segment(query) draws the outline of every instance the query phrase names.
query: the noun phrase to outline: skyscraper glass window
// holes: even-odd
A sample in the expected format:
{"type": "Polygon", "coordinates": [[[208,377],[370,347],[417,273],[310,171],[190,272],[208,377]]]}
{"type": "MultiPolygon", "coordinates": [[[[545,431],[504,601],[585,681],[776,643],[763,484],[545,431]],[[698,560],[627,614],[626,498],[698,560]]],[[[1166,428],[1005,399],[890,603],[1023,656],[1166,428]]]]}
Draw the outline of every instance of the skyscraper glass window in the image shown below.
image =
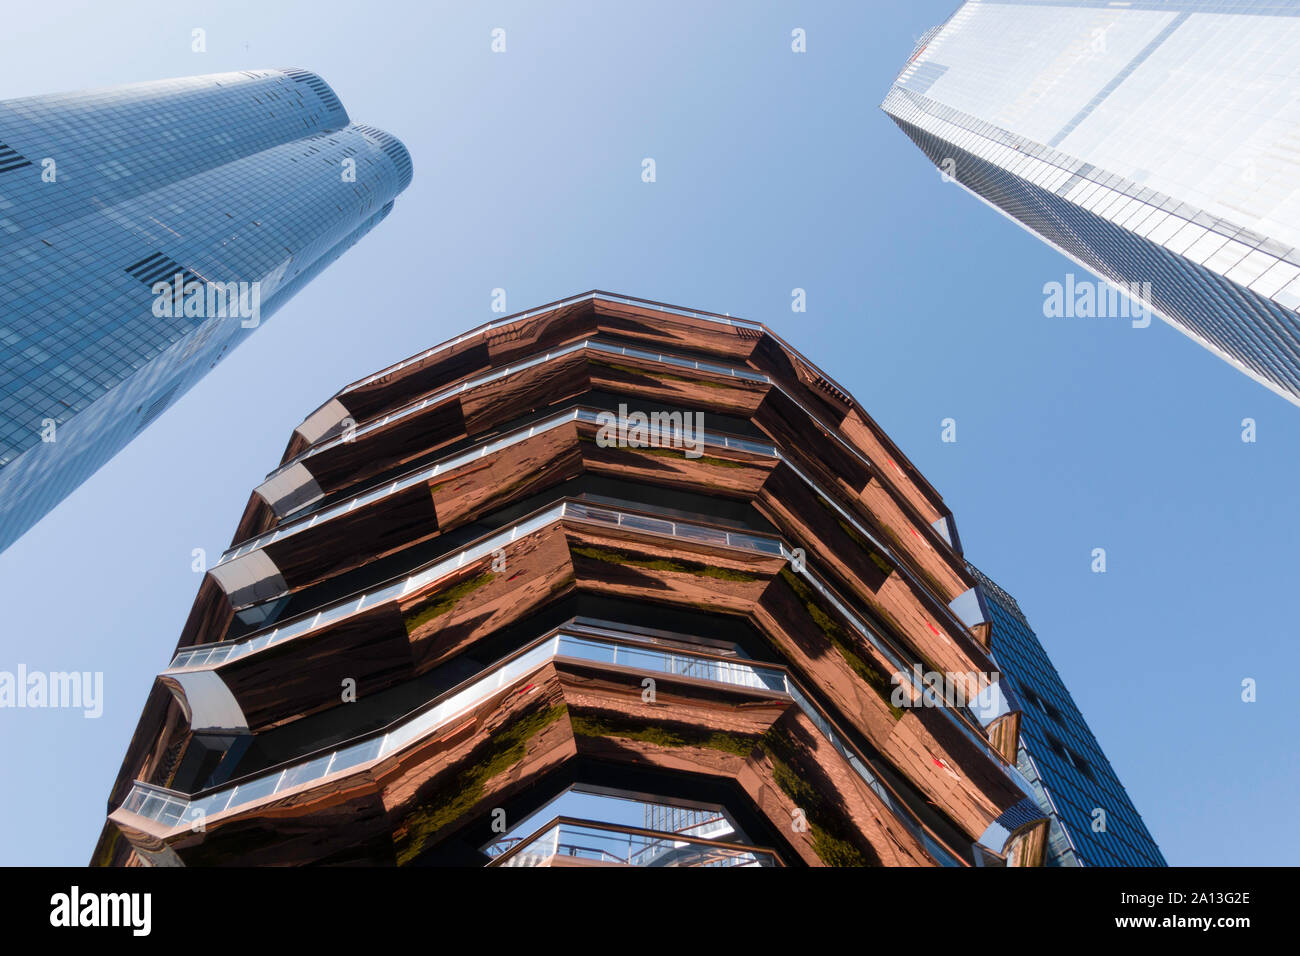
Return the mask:
{"type": "Polygon", "coordinates": [[[289,69],[243,71],[0,102],[0,549],[8,546],[132,439],[278,308],[384,218],[413,176],[406,147],[385,131],[353,123],[332,89],[313,72],[289,69]]]}
{"type": "Polygon", "coordinates": [[[1015,697],[1021,717],[1017,766],[1034,790],[1038,805],[1051,819],[1045,863],[1049,866],[1166,866],[1165,860],[1048,656],[1015,599],[976,568],[970,568],[980,587],[991,624],[991,649],[1001,671],[1001,685],[1015,697]]]}
{"type": "Polygon", "coordinates": [[[924,35],[884,100],[883,109],[946,175],[1102,278],[1126,291],[1188,336],[1293,403],[1300,404],[1300,165],[1300,60],[1300,6],[1289,0],[1139,0],[1121,4],[1092,0],[992,0],[965,3],[947,22],[924,35]]]}

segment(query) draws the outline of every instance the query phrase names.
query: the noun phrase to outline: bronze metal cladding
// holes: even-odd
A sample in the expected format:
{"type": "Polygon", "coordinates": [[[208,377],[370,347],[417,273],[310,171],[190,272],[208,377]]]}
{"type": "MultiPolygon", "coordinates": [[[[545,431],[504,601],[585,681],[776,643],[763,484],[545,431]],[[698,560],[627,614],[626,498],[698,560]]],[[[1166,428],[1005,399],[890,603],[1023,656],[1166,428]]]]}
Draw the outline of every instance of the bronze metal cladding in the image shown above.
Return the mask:
{"type": "Polygon", "coordinates": [[[251,495],[228,552],[206,573],[171,662],[161,669],[110,795],[108,819],[92,862],[99,865],[1039,865],[1043,828],[1025,816],[1025,784],[1014,769],[1019,714],[1005,709],[983,725],[964,701],[938,700],[918,674],[991,674],[987,625],[952,610],[973,586],[950,513],[937,493],[849,394],[764,325],[595,291],[491,323],[345,387],[302,422],[277,466],[251,495]],[[597,819],[562,802],[575,792],[645,810],[643,819],[597,819]]]}

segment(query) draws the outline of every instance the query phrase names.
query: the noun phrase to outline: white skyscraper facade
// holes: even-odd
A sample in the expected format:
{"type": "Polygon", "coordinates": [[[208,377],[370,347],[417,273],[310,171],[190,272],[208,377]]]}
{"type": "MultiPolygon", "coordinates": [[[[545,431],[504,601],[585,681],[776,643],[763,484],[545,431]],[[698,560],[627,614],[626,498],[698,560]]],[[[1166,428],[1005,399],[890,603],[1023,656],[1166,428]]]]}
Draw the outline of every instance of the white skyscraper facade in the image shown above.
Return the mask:
{"type": "Polygon", "coordinates": [[[1095,0],[972,0],[923,38],[882,104],[885,111],[945,174],[1104,279],[1140,293],[1141,303],[1192,338],[1292,403],[1300,404],[1300,101],[1300,2],[1293,0],[1134,0],[1122,4],[1095,0]]]}

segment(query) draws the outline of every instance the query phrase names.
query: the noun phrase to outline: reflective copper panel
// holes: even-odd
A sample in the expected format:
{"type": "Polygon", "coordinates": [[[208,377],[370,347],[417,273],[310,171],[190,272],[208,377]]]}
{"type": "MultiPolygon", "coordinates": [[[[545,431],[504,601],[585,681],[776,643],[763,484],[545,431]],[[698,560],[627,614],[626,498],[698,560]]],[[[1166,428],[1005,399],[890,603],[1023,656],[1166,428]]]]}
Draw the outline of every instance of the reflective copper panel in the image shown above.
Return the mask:
{"type": "Polygon", "coordinates": [[[595,292],[491,323],[347,386],[302,421],[278,465],[252,493],[229,549],[206,574],[173,656],[161,668],[109,798],[109,815],[93,860],[96,865],[893,866],[1040,865],[1042,839],[1027,785],[1015,769],[1019,712],[943,697],[923,674],[988,675],[996,670],[953,518],[940,497],[852,397],[774,333],[757,323],[595,292]]]}

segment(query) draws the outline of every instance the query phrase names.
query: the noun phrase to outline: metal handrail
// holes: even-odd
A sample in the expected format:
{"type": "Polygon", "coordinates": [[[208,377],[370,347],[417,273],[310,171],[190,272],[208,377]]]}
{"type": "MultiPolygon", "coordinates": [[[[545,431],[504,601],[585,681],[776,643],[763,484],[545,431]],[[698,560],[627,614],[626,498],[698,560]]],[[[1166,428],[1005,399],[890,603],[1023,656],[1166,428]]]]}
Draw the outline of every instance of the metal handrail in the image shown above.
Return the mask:
{"type": "MultiPolygon", "coordinates": [[[[238,786],[280,775],[266,796],[277,795],[290,770],[330,757],[322,775],[297,781],[294,786],[315,783],[331,773],[336,753],[363,746],[366,742],[390,734],[478,684],[487,684],[495,674],[505,674],[512,664],[551,641],[557,641],[555,654],[537,662],[537,666],[556,657],[591,664],[590,658],[572,657],[559,653],[559,639],[567,637],[615,646],[615,662],[618,646],[626,646],[641,653],[656,652],[667,658],[690,658],[714,662],[736,671],[746,668],[781,676],[782,690],[669,671],[676,678],[783,694],[791,698],[880,798],[891,813],[913,833],[940,862],[958,866],[964,865],[960,856],[952,850],[916,814],[878,772],[872,772],[873,764],[848,740],[827,713],[807,695],[785,666],[752,661],[705,650],[681,651],[675,644],[668,649],[650,639],[637,639],[610,628],[571,623],[555,629],[494,663],[491,667],[448,690],[403,717],[383,727],[348,740],[332,748],[322,748],[248,776],[188,795],[136,780],[131,792],[141,791],[142,798],[132,812],[141,812],[146,791],[161,801],[152,818],[161,821],[163,811],[174,806],[171,825],[178,825],[193,803],[200,803],[229,789],[232,797],[222,809],[229,809],[238,786]]],[[[464,714],[475,702],[447,715],[442,722],[427,729],[428,733],[464,714]]],[[[415,736],[389,751],[393,753],[417,739],[415,736]]],[[[385,757],[382,741],[373,759],[385,757]]],[[[513,676],[516,683],[531,670],[513,676]]],[[[352,772],[359,764],[349,764],[345,769],[352,772]]],[[[507,685],[500,681],[492,693],[507,685]]],[[[622,665],[633,670],[647,670],[633,666],[622,665]]],[[[124,806],[132,800],[130,792],[124,806]]]]}
{"type": "MultiPolygon", "coordinates": [[[[559,815],[526,837],[521,839],[511,848],[491,861],[487,866],[505,866],[509,860],[525,853],[530,846],[541,841],[552,831],[566,826],[614,833],[620,835],[645,837],[654,841],[683,843],[721,851],[729,851],[743,855],[768,857],[776,866],[785,866],[772,848],[723,841],[719,841],[630,826],[559,815]]],[[[631,863],[631,853],[628,860],[619,862],[631,863]]],[[[605,855],[613,856],[596,848],[605,855]]]]}

